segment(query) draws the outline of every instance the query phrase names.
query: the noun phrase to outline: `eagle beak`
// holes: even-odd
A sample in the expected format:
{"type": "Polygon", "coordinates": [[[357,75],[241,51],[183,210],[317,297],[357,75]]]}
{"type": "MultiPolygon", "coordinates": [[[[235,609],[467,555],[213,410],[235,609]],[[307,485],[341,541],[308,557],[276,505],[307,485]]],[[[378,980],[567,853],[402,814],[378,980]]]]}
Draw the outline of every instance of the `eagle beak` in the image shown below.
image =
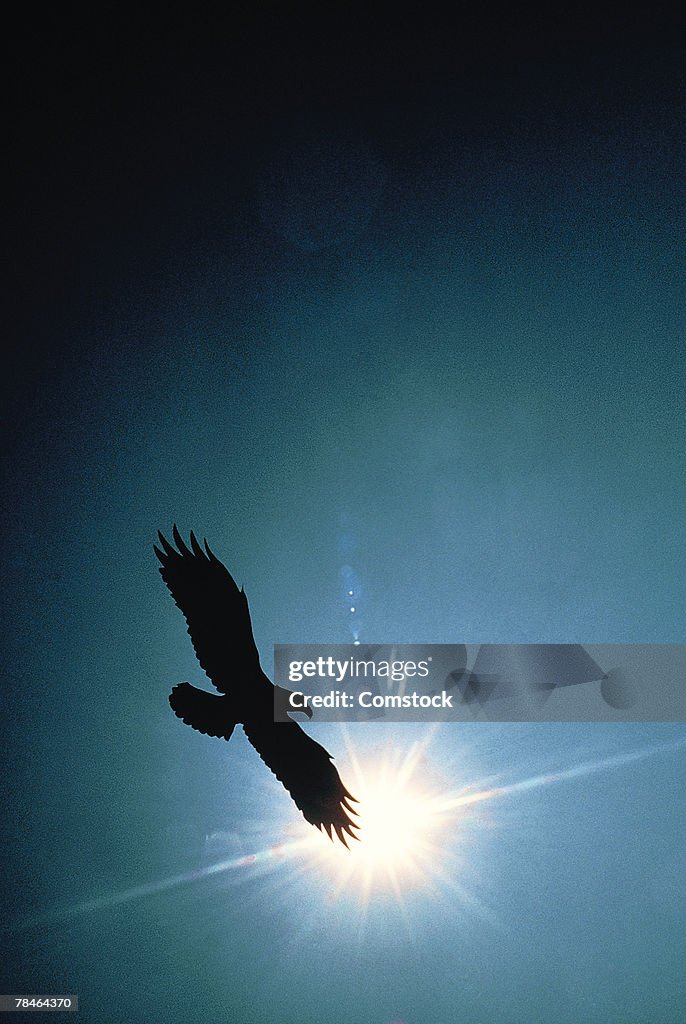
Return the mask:
{"type": "Polygon", "coordinates": [[[295,712],[306,715],[308,719],[312,719],[313,713],[311,707],[307,704],[300,706],[300,700],[295,704],[291,703],[290,698],[293,692],[281,686],[276,686],[275,689],[277,691],[276,706],[278,708],[279,720],[288,722],[290,714],[295,712]]]}

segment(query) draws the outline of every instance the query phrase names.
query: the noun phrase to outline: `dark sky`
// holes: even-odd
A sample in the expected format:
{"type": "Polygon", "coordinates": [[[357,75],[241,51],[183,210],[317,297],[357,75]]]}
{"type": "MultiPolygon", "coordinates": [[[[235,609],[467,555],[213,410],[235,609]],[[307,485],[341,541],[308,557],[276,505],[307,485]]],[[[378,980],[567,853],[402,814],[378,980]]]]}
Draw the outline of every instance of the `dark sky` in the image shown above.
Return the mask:
{"type": "MultiPolygon", "coordinates": [[[[683,642],[685,249],[684,29],[677,18],[552,8],[544,15],[484,8],[440,22],[423,11],[372,16],[362,8],[317,14],[231,12],[222,23],[155,15],[26,18],[6,34],[7,320],[2,427],[5,442],[3,759],[6,763],[3,920],[23,925],[32,914],[72,908],[190,869],[208,831],[222,829],[247,853],[298,816],[240,736],[224,747],[182,730],[165,703],[173,682],[200,679],[180,618],[157,576],[151,546],[157,528],[203,534],[247,590],[265,668],[274,642],[350,642],[343,583],[353,575],[361,592],[356,627],[369,642],[683,642]]],[[[683,758],[658,752],[630,766],[520,799],[500,819],[472,824],[478,857],[465,874],[475,895],[496,909],[485,920],[449,900],[411,903],[411,936],[373,906],[366,939],[351,908],[331,909],[319,878],[244,877],[233,888],[201,884],[15,932],[5,942],[2,991],[79,991],[83,1021],[196,1020],[477,1021],[683,1019],[683,758]],[[356,953],[362,983],[330,966],[356,953]],[[448,965],[432,954],[430,930],[456,956],[448,965]],[[306,930],[328,957],[326,970],[312,960],[306,930]],[[126,1010],[121,977],[137,992],[126,1010]]],[[[437,760],[481,779],[500,773],[510,781],[680,740],[682,726],[482,725],[437,739],[437,760]]],[[[325,736],[348,771],[340,736],[325,736]]]]}

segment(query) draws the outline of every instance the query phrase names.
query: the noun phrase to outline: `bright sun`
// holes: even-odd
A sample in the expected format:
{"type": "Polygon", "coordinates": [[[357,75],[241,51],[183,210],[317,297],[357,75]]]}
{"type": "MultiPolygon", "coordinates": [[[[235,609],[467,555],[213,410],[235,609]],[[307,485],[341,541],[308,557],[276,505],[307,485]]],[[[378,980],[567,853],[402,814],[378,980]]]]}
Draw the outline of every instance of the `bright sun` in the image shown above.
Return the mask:
{"type": "Polygon", "coordinates": [[[473,888],[473,867],[480,859],[468,853],[472,839],[494,822],[483,806],[491,801],[521,796],[539,788],[576,781],[606,771],[613,771],[659,754],[685,748],[686,740],[682,736],[674,742],[574,764],[567,768],[530,775],[513,782],[485,779],[455,788],[454,760],[450,780],[435,767],[438,760],[427,752],[435,730],[403,751],[396,741],[362,755],[344,730],[347,759],[345,777],[357,799],[359,840],[350,840],[350,850],[300,821],[290,840],[169,877],[164,877],[130,889],[111,892],[58,911],[39,914],[15,925],[20,929],[42,922],[54,922],[156,895],[209,877],[238,876],[245,870],[270,871],[289,864],[310,881],[314,870],[327,885],[332,902],[345,894],[354,896],[365,912],[372,902],[387,897],[398,901],[405,914],[405,893],[421,891],[443,901],[456,898],[461,906],[499,928],[498,916],[473,888]]]}
{"type": "Polygon", "coordinates": [[[336,896],[349,889],[354,889],[365,904],[369,902],[370,895],[385,892],[401,899],[402,893],[430,882],[445,839],[445,827],[449,822],[454,826],[457,812],[442,799],[439,788],[433,788],[424,780],[426,743],[416,743],[404,753],[392,747],[368,764],[362,762],[350,745],[348,751],[353,770],[349,786],[359,802],[355,806],[358,839],[349,841],[349,850],[320,834],[313,843],[312,854],[321,867],[326,867],[334,879],[336,896]]]}

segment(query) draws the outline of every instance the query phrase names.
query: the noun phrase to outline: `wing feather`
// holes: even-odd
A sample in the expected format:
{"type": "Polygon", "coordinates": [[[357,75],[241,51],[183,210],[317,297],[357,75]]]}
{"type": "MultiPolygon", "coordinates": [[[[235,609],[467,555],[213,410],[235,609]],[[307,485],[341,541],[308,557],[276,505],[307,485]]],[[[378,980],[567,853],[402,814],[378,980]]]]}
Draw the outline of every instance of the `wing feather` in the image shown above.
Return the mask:
{"type": "Polygon", "coordinates": [[[198,661],[220,693],[230,694],[233,680],[247,682],[260,672],[259,656],[254,640],[245,591],[239,589],[229,572],[210,550],[206,541],[204,552],[193,533],[190,534],[191,548],[187,547],[175,525],[172,533],[176,548],[159,532],[160,547],[153,547],[161,564],[160,573],[174,600],[186,619],[188,630],[198,661]]]}
{"type": "Polygon", "coordinates": [[[333,831],[347,847],[346,837],[357,838],[352,829],[357,827],[349,815],[355,813],[351,804],[356,802],[344,786],[328,752],[308,735],[294,722],[251,722],[243,724],[244,731],[263,761],[289,793],[307,821],[326,832],[333,838],[333,831]]]}

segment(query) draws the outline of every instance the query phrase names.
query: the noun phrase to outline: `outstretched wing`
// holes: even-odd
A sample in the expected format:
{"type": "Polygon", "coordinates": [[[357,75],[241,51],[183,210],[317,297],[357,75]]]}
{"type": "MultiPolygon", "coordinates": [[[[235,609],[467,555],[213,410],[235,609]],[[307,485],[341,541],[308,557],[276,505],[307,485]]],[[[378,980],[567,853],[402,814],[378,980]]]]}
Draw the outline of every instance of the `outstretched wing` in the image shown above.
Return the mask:
{"type": "Polygon", "coordinates": [[[172,534],[177,550],[159,533],[161,548],[153,547],[162,565],[160,572],[174,600],[186,619],[189,634],[199,663],[219,691],[226,694],[230,692],[232,679],[244,680],[260,672],[259,657],[253,636],[246,595],[237,586],[229,572],[210,550],[206,541],[204,551],[191,531],[189,550],[174,525],[172,534]]]}
{"type": "Polygon", "coordinates": [[[333,830],[347,847],[346,837],[358,838],[351,829],[357,827],[349,816],[356,813],[351,806],[356,802],[344,786],[328,752],[308,735],[294,722],[243,723],[244,731],[264,762],[284,786],[308,822],[324,830],[333,838],[333,830]]]}

